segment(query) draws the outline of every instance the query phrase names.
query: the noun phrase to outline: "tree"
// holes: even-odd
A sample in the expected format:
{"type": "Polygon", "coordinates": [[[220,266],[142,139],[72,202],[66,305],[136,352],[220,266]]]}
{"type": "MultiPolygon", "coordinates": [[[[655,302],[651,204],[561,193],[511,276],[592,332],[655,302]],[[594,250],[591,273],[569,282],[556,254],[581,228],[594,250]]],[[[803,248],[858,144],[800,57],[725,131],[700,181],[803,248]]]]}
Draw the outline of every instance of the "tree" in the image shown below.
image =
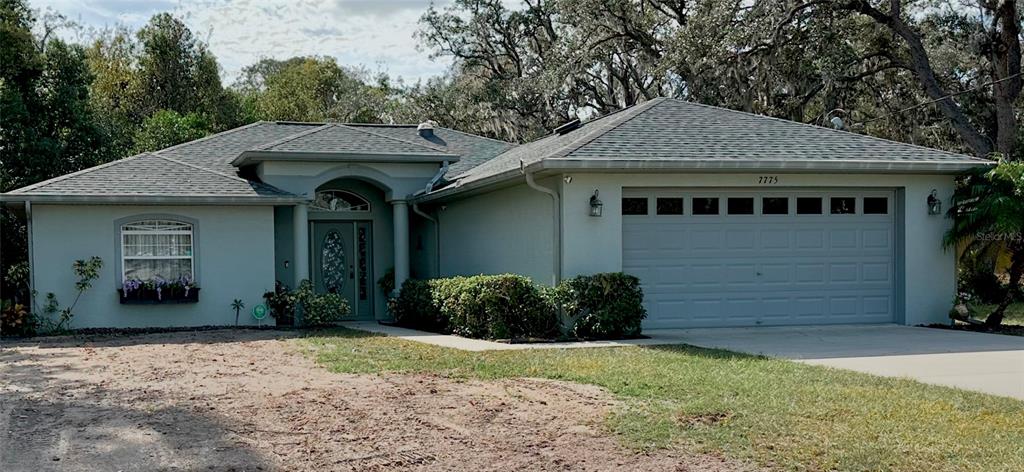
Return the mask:
{"type": "Polygon", "coordinates": [[[34,20],[22,2],[8,1],[3,4],[3,24],[0,28],[0,49],[4,64],[0,68],[0,139],[4,156],[0,163],[0,191],[6,191],[103,162],[108,159],[107,138],[98,124],[88,101],[88,86],[91,80],[82,48],[52,38],[39,45],[30,33],[34,20]]]}
{"type": "MultiPolygon", "coordinates": [[[[0,193],[104,162],[111,158],[110,139],[98,122],[89,101],[88,86],[92,78],[86,65],[84,51],[80,46],[68,44],[51,36],[55,24],[45,24],[38,38],[31,33],[36,21],[25,2],[17,0],[0,0],[0,193]]],[[[26,227],[23,219],[5,207],[0,209],[3,229],[0,233],[0,289],[6,294],[17,293],[19,289],[9,276],[9,269],[27,259],[26,227]]],[[[60,16],[48,20],[60,23],[60,16]]]]}
{"type": "Polygon", "coordinates": [[[981,17],[977,23],[977,35],[971,45],[988,60],[987,71],[978,75],[991,80],[991,98],[994,110],[995,129],[989,132],[966,112],[950,95],[949,91],[942,86],[925,43],[925,34],[913,24],[912,16],[916,11],[905,9],[902,0],[888,0],[888,9],[884,10],[866,0],[853,0],[841,3],[841,7],[863,14],[889,30],[903,41],[909,61],[909,67],[927,94],[934,100],[938,109],[977,156],[987,157],[994,152],[1018,160],[1018,112],[1015,108],[1024,82],[1021,76],[1021,22],[1020,5],[1015,0],[979,0],[974,6],[984,12],[983,17],[990,18],[988,26],[981,23],[981,17]]]}
{"type": "MultiPolygon", "coordinates": [[[[243,122],[239,97],[222,86],[219,75],[219,66],[205,44],[197,39],[182,21],[167,13],[161,13],[153,16],[145,26],[135,33],[125,29],[108,30],[98,37],[88,49],[88,64],[95,77],[90,86],[92,102],[103,118],[105,125],[116,138],[118,149],[124,153],[143,148],[152,149],[151,144],[138,144],[133,141],[137,137],[148,135],[139,129],[151,117],[162,111],[171,111],[182,117],[193,115],[202,116],[208,130],[216,132],[236,127],[243,122]]],[[[167,116],[160,118],[166,123],[167,116]]]]}
{"type": "Polygon", "coordinates": [[[190,113],[184,116],[169,110],[161,110],[146,119],[134,140],[134,153],[139,153],[158,150],[181,143],[198,139],[213,133],[211,125],[205,116],[194,113],[190,113]]]}
{"type": "Polygon", "coordinates": [[[993,327],[999,326],[1010,303],[1021,296],[1021,282],[1024,275],[1024,162],[1002,161],[997,167],[982,174],[971,175],[956,191],[948,216],[954,218],[954,225],[947,233],[944,240],[947,247],[966,247],[967,251],[994,259],[997,254],[1008,254],[1010,261],[1008,273],[1008,285],[1004,297],[986,320],[986,324],[993,327]]]}
{"type": "Polygon", "coordinates": [[[380,122],[384,117],[382,113],[387,107],[387,103],[393,93],[385,78],[380,77],[375,85],[368,84],[367,74],[362,71],[339,66],[333,57],[295,57],[286,60],[264,59],[243,69],[242,76],[234,87],[242,96],[248,115],[254,119],[299,121],[380,122]]]}
{"type": "MultiPolygon", "coordinates": [[[[459,0],[444,9],[431,8],[421,19],[421,37],[434,54],[456,60],[448,84],[459,84],[459,93],[482,105],[468,108],[492,135],[519,141],[540,135],[576,114],[604,114],[656,96],[674,96],[703,103],[823,125],[831,113],[839,114],[851,125],[847,130],[986,157],[992,151],[1019,158],[1020,70],[1020,1],[969,0],[969,7],[945,0],[808,0],[781,2],[776,0],[684,2],[669,0],[543,2],[527,0],[520,9],[509,9],[499,0],[459,0]],[[506,123],[511,131],[489,123],[506,123]]],[[[412,101],[430,98],[443,90],[435,86],[412,91],[412,101]]]]}

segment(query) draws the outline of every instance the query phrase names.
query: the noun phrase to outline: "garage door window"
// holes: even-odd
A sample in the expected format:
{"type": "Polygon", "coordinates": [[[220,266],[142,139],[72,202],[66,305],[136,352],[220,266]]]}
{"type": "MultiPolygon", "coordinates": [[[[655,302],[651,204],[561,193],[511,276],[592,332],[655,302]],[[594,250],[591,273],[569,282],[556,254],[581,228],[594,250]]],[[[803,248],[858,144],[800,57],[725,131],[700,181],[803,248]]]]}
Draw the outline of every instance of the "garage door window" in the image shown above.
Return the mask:
{"type": "Polygon", "coordinates": [[[729,215],[754,215],[754,198],[750,197],[732,197],[727,199],[727,207],[729,215]]]}
{"type": "Polygon", "coordinates": [[[789,212],[788,201],[790,200],[786,197],[762,197],[762,214],[769,215],[787,215],[789,212]]]}
{"type": "Polygon", "coordinates": [[[628,197],[622,198],[622,215],[648,215],[648,198],[628,197]]]}
{"type": "Polygon", "coordinates": [[[818,215],[822,214],[822,199],[818,197],[799,197],[797,200],[797,214],[804,215],[818,215]]]}
{"type": "Polygon", "coordinates": [[[656,211],[657,215],[683,215],[683,198],[673,198],[670,197],[666,198],[656,198],[656,211]]]}
{"type": "Polygon", "coordinates": [[[865,214],[888,214],[888,199],[885,197],[864,197],[863,212],[865,214]]]}
{"type": "Polygon", "coordinates": [[[692,199],[692,215],[719,215],[719,199],[710,197],[696,197],[692,199]]]}
{"type": "Polygon", "coordinates": [[[832,197],[830,200],[830,214],[856,214],[856,198],[852,197],[832,197]]]}

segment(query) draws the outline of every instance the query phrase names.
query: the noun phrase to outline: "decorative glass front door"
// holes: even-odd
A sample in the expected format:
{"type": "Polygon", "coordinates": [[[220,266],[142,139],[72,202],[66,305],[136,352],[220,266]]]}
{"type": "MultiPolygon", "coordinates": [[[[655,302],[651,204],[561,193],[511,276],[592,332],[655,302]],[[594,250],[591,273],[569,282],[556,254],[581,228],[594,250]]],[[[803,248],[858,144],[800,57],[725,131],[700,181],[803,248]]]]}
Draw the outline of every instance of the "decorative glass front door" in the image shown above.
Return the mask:
{"type": "Polygon", "coordinates": [[[319,293],[337,293],[348,301],[354,317],[358,319],[373,319],[371,245],[370,222],[355,221],[337,222],[317,222],[312,223],[311,275],[315,290],[319,293]]]}

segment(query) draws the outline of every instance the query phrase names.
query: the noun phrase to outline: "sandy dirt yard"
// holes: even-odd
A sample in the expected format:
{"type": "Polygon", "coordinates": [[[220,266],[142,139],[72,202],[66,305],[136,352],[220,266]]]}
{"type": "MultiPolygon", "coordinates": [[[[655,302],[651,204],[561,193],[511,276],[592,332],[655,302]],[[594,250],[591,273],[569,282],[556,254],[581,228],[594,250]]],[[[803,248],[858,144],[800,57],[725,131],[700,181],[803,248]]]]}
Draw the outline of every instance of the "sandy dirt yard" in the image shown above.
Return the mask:
{"type": "Polygon", "coordinates": [[[270,470],[739,470],[745,466],[713,457],[668,449],[644,455],[625,448],[603,427],[603,420],[615,403],[610,394],[596,387],[544,380],[462,381],[431,375],[347,375],[330,373],[300,354],[287,332],[223,331],[53,339],[5,344],[0,353],[0,471],[270,470]]]}

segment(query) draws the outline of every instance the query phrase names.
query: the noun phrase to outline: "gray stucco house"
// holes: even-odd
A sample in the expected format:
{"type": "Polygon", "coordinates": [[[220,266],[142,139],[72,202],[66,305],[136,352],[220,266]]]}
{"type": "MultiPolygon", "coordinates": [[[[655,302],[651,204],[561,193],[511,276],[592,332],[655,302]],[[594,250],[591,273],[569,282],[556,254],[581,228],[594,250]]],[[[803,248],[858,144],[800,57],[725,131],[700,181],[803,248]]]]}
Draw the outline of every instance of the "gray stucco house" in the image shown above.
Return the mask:
{"type": "Polygon", "coordinates": [[[645,327],[684,327],[887,322],[913,324],[943,321],[955,290],[954,255],[943,250],[940,237],[950,222],[932,207],[952,194],[955,174],[992,163],[985,160],[850,133],[670,99],[656,99],[589,122],[564,126],[549,136],[520,146],[434,126],[260,122],[154,152],[134,156],[5,193],[1,200],[28,213],[33,285],[39,293],[53,292],[65,300],[73,297],[72,261],[96,255],[107,261],[99,280],[78,304],[75,327],[216,325],[234,322],[228,305],[237,297],[252,307],[279,280],[291,285],[308,277],[319,290],[336,290],[350,300],[357,318],[386,320],[385,295],[375,282],[392,267],[398,280],[462,274],[518,272],[546,285],[567,276],[621,270],[641,277],[650,314],[645,327]],[[122,303],[117,291],[125,280],[192,277],[202,291],[195,303],[145,305],[122,303]]]}

